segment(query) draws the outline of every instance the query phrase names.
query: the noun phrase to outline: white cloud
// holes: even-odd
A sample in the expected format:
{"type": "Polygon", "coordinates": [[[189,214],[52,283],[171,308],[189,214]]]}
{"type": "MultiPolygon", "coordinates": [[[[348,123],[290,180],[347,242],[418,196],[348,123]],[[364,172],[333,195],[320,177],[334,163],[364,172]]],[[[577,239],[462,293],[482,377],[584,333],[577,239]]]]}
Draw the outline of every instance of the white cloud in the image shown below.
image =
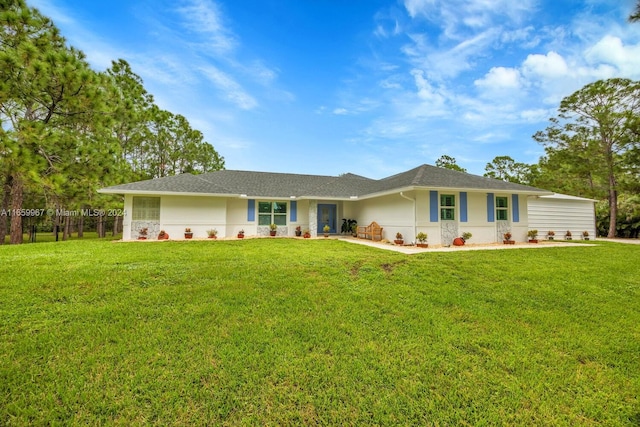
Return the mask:
{"type": "Polygon", "coordinates": [[[619,37],[606,35],[593,46],[587,49],[585,53],[585,57],[590,64],[601,65],[603,64],[612,66],[625,76],[636,79],[640,77],[640,44],[630,45],[625,45],[619,37]]]}
{"type": "Polygon", "coordinates": [[[205,44],[207,48],[211,48],[215,53],[224,54],[232,51],[237,47],[238,43],[236,38],[232,31],[227,28],[223,25],[223,16],[217,5],[211,1],[205,0],[190,0],[187,5],[177,8],[177,10],[183,18],[183,23],[185,27],[195,33],[205,36],[205,44]]]}
{"type": "Polygon", "coordinates": [[[245,65],[228,59],[228,65],[234,69],[245,75],[252,80],[263,86],[271,86],[277,79],[279,74],[279,70],[267,67],[262,60],[254,60],[245,65]]]}
{"type": "Polygon", "coordinates": [[[412,18],[414,18],[419,15],[428,15],[429,11],[436,5],[437,1],[435,0],[405,0],[404,4],[407,11],[412,18]]]}
{"type": "Polygon", "coordinates": [[[157,56],[141,55],[131,59],[131,64],[134,72],[140,75],[145,80],[153,80],[169,87],[175,87],[184,84],[194,84],[197,80],[192,69],[180,58],[168,52],[157,56]]]}
{"type": "Polygon", "coordinates": [[[423,18],[443,29],[443,33],[447,38],[460,39],[468,36],[465,30],[474,29],[482,30],[500,25],[509,27],[513,23],[519,23],[535,9],[536,0],[520,0],[516,1],[510,0],[404,0],[404,6],[411,18],[423,18]]]}
{"type": "Polygon", "coordinates": [[[541,42],[541,38],[534,26],[528,26],[523,28],[517,28],[513,30],[505,30],[500,35],[500,43],[508,45],[512,43],[518,43],[522,48],[530,49],[538,46],[541,42]]]}
{"type": "Polygon", "coordinates": [[[498,91],[518,89],[521,87],[521,78],[520,73],[516,68],[494,67],[481,79],[479,79],[474,82],[475,85],[487,91],[498,91]]]}
{"type": "Polygon", "coordinates": [[[200,70],[208,80],[214,84],[219,91],[223,94],[226,99],[242,109],[249,110],[257,107],[258,103],[252,96],[245,92],[241,85],[228,75],[219,69],[212,65],[200,67],[200,70]]]}
{"type": "Polygon", "coordinates": [[[569,73],[569,69],[565,60],[562,56],[555,52],[551,51],[547,55],[535,54],[529,54],[523,64],[523,74],[527,76],[531,76],[546,79],[552,79],[566,77],[569,73]]]}
{"type": "Polygon", "coordinates": [[[371,138],[376,139],[380,138],[387,139],[400,139],[408,137],[415,132],[415,127],[410,122],[400,118],[388,118],[384,117],[374,121],[369,128],[364,131],[366,138],[371,138]]]}
{"type": "Polygon", "coordinates": [[[536,123],[543,122],[557,113],[555,109],[547,109],[537,108],[539,109],[522,110],[520,113],[520,117],[527,122],[532,123],[536,123]]]}
{"type": "Polygon", "coordinates": [[[506,132],[486,132],[488,133],[479,134],[473,138],[473,141],[478,142],[484,144],[489,144],[498,142],[503,141],[508,139],[510,135],[506,132]]]}
{"type": "Polygon", "coordinates": [[[485,47],[489,45],[491,40],[495,40],[496,36],[498,36],[500,29],[498,28],[493,28],[481,32],[472,37],[467,38],[455,46],[452,50],[452,52],[456,53],[460,52],[466,55],[476,52],[480,49],[485,47]]]}
{"type": "Polygon", "coordinates": [[[398,80],[397,77],[393,76],[394,77],[390,77],[383,80],[378,83],[381,88],[386,89],[402,89],[402,86],[398,80]]]}
{"type": "Polygon", "coordinates": [[[409,72],[414,78],[415,85],[417,90],[417,96],[423,105],[427,104],[431,113],[440,112],[445,108],[446,98],[440,90],[433,87],[429,81],[425,78],[425,74],[422,70],[414,69],[409,72]]]}
{"type": "Polygon", "coordinates": [[[182,25],[194,34],[194,38],[186,40],[177,40],[178,44],[177,48],[191,54],[191,58],[184,60],[185,64],[189,64],[191,68],[200,69],[208,81],[212,82],[227,100],[244,110],[249,110],[258,107],[258,101],[246,88],[256,83],[262,87],[261,95],[266,99],[279,102],[290,102],[295,99],[295,95],[285,90],[278,88],[276,83],[279,75],[279,70],[269,66],[260,58],[238,59],[243,52],[240,37],[236,35],[231,27],[226,24],[227,20],[220,6],[213,0],[186,0],[186,5],[181,6],[177,9],[182,19],[182,25]]]}
{"type": "Polygon", "coordinates": [[[410,37],[414,44],[404,46],[402,50],[410,59],[414,66],[426,71],[431,77],[438,78],[452,78],[457,76],[462,72],[471,69],[473,66],[474,58],[483,55],[487,48],[491,46],[500,35],[500,29],[493,28],[479,33],[452,46],[447,48],[438,48],[429,43],[427,36],[423,34],[411,34],[410,37]]]}
{"type": "Polygon", "coordinates": [[[396,20],[390,23],[378,23],[373,33],[378,37],[383,38],[387,38],[398,35],[401,32],[400,23],[396,20]]]}
{"type": "MultiPolygon", "coordinates": [[[[356,101],[345,101],[346,106],[341,107],[337,107],[332,110],[332,114],[337,115],[357,115],[361,114],[366,113],[376,108],[380,105],[380,102],[377,100],[369,98],[363,98],[356,101]]],[[[322,113],[327,110],[324,106],[319,109],[315,112],[322,113]]]]}

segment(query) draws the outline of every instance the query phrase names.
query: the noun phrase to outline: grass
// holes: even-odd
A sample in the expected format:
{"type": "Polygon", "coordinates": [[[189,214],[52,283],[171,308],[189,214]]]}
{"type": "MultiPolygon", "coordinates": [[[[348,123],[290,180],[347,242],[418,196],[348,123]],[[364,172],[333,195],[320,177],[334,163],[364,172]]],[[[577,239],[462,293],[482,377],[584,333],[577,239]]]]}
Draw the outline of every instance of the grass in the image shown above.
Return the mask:
{"type": "Polygon", "coordinates": [[[140,242],[74,241],[0,248],[0,425],[316,425],[638,425],[640,413],[640,246],[596,242],[593,246],[405,255],[333,240],[255,239],[243,241],[140,242]]]}

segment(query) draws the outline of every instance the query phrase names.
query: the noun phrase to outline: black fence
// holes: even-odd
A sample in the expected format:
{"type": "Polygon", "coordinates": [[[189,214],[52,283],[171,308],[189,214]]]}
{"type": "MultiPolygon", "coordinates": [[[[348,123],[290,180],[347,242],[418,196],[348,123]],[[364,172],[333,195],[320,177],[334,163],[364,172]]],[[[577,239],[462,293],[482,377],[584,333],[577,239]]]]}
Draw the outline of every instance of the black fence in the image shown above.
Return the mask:
{"type": "MultiPolygon", "coordinates": [[[[39,236],[47,236],[45,240],[49,241],[53,240],[57,241],[69,236],[82,237],[84,233],[97,233],[98,237],[105,237],[108,235],[114,235],[122,233],[122,216],[103,216],[75,217],[71,218],[63,217],[31,216],[22,216],[22,233],[24,237],[24,243],[32,243],[37,242],[39,236]]],[[[7,234],[10,234],[11,220],[10,216],[0,217],[0,221],[6,221],[6,226],[7,234]]]]}

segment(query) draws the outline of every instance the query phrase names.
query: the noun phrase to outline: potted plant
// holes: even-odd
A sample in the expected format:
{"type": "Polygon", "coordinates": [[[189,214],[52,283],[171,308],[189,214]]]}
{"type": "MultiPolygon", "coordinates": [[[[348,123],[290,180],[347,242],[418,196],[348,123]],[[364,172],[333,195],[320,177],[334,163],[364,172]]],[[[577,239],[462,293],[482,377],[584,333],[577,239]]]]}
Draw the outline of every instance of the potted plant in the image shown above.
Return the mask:
{"type": "Polygon", "coordinates": [[[305,238],[310,238],[311,236],[310,230],[309,229],[305,229],[303,235],[304,238],[307,239],[305,238]]]}
{"type": "Polygon", "coordinates": [[[168,233],[165,232],[165,230],[161,230],[158,235],[157,239],[160,240],[165,240],[169,239],[169,237],[168,233]]]}
{"type": "Polygon", "coordinates": [[[276,236],[277,232],[277,225],[275,223],[271,223],[269,226],[270,230],[270,236],[276,236]]]}
{"type": "Polygon", "coordinates": [[[427,238],[427,234],[423,232],[419,232],[416,236],[417,243],[416,246],[423,248],[427,248],[428,246],[427,242],[426,244],[427,238]]]}
{"type": "Polygon", "coordinates": [[[458,237],[453,240],[453,245],[456,246],[461,246],[465,245],[466,241],[470,239],[472,237],[472,233],[468,232],[464,232],[461,236],[462,237],[458,237]]]}
{"type": "Polygon", "coordinates": [[[396,235],[394,242],[394,243],[398,245],[402,245],[404,244],[403,235],[399,232],[397,232],[396,235]]]}
{"type": "Polygon", "coordinates": [[[147,240],[148,228],[146,227],[144,228],[139,229],[138,234],[138,240],[147,240]]]}
{"type": "Polygon", "coordinates": [[[503,243],[506,244],[514,244],[515,242],[511,239],[512,235],[511,232],[507,231],[503,236],[504,238],[503,243]]]}
{"type": "Polygon", "coordinates": [[[547,236],[548,236],[548,240],[554,240],[555,232],[553,231],[548,231],[547,236]]]}
{"type": "Polygon", "coordinates": [[[330,227],[327,223],[323,228],[324,238],[325,236],[325,238],[329,236],[330,228],[330,227]]]}
{"type": "Polygon", "coordinates": [[[589,236],[589,232],[585,230],[585,231],[582,232],[583,239],[586,240],[590,240],[589,236]]]}
{"type": "Polygon", "coordinates": [[[565,240],[572,240],[572,235],[571,231],[567,230],[567,232],[565,234],[565,240]]]}
{"type": "Polygon", "coordinates": [[[302,235],[302,231],[300,226],[297,226],[295,229],[295,234],[298,238],[299,237],[302,235]]]}
{"type": "Polygon", "coordinates": [[[242,239],[244,238],[245,233],[243,229],[239,230],[237,234],[237,238],[242,239]]]}
{"type": "Polygon", "coordinates": [[[217,239],[217,235],[218,233],[217,229],[209,229],[208,231],[207,229],[208,238],[213,239],[217,239]]]}
{"type": "Polygon", "coordinates": [[[529,238],[529,243],[538,243],[537,237],[538,233],[538,230],[534,230],[529,230],[527,234],[529,238]]]}
{"type": "Polygon", "coordinates": [[[355,222],[355,219],[351,225],[351,231],[352,237],[357,237],[357,231],[358,227],[357,222],[355,222]]]}
{"type": "Polygon", "coordinates": [[[191,239],[193,237],[193,233],[190,228],[186,227],[185,230],[184,235],[185,239],[191,239]]]}

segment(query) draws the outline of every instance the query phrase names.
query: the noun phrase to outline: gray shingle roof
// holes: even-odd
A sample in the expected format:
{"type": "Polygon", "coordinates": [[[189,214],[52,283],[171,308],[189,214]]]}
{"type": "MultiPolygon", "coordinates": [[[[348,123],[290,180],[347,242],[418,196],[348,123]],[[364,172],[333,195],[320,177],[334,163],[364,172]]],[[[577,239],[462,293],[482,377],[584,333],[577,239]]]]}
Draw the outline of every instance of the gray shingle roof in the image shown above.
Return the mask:
{"type": "Polygon", "coordinates": [[[411,170],[380,180],[380,186],[388,190],[395,188],[406,187],[420,187],[443,188],[498,191],[517,192],[538,192],[551,193],[548,191],[537,188],[490,178],[424,164],[411,170]]]}
{"type": "Polygon", "coordinates": [[[247,195],[247,197],[264,197],[285,198],[294,197],[348,199],[353,196],[362,197],[399,190],[405,190],[416,187],[446,189],[517,192],[521,193],[552,194],[547,191],[532,187],[469,174],[428,165],[422,165],[416,168],[383,179],[375,180],[353,174],[331,176],[227,170],[216,171],[199,175],[185,174],[125,184],[104,188],[101,192],[118,194],[142,192],[161,193],[197,193],[223,195],[247,195]]]}
{"type": "Polygon", "coordinates": [[[194,175],[187,173],[178,175],[159,178],[135,182],[104,188],[100,192],[117,193],[147,192],[190,193],[225,193],[227,190],[212,182],[202,179],[202,175],[194,175]]]}

